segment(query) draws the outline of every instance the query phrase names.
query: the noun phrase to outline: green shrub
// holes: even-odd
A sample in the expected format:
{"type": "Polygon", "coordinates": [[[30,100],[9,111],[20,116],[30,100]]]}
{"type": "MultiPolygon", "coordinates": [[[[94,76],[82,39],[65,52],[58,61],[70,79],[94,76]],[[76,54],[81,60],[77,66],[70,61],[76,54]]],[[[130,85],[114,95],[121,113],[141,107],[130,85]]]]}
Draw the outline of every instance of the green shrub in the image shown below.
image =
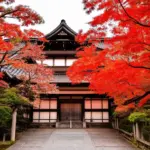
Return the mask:
{"type": "Polygon", "coordinates": [[[15,108],[19,108],[21,106],[29,105],[29,101],[25,97],[21,96],[19,92],[16,88],[12,88],[4,89],[0,88],[0,139],[1,139],[4,133],[8,135],[10,134],[10,128],[11,122],[12,110],[15,108]]]}
{"type": "Polygon", "coordinates": [[[146,109],[145,111],[148,116],[149,119],[150,117],[150,109],[146,109]]]}
{"type": "Polygon", "coordinates": [[[10,106],[17,105],[28,105],[29,103],[29,101],[24,97],[20,95],[18,90],[15,88],[7,88],[9,89],[5,89],[1,92],[3,92],[0,96],[0,102],[1,104],[12,105],[10,106]]]}
{"type": "Polygon", "coordinates": [[[9,124],[11,120],[11,115],[12,111],[10,107],[6,106],[0,106],[0,128],[5,127],[7,127],[9,124]]]}
{"type": "Polygon", "coordinates": [[[144,127],[143,125],[142,131],[144,138],[146,141],[150,142],[150,125],[145,125],[144,127]]]}
{"type": "Polygon", "coordinates": [[[9,136],[11,125],[11,117],[12,111],[10,107],[6,106],[0,106],[0,140],[2,140],[4,133],[7,134],[8,139],[7,137],[8,141],[9,140],[9,136]]]}
{"type": "Polygon", "coordinates": [[[24,117],[24,115],[26,112],[26,110],[22,107],[18,109],[17,114],[17,131],[20,132],[21,132],[27,129],[27,128],[30,124],[31,123],[30,119],[24,117]]]}
{"type": "Polygon", "coordinates": [[[119,128],[127,132],[132,133],[133,132],[132,129],[132,123],[127,119],[129,118],[124,118],[120,120],[119,123],[119,128]]]}
{"type": "Polygon", "coordinates": [[[146,114],[148,113],[142,112],[134,112],[130,114],[128,118],[129,121],[131,122],[144,121],[146,120],[148,115],[146,114]]]}

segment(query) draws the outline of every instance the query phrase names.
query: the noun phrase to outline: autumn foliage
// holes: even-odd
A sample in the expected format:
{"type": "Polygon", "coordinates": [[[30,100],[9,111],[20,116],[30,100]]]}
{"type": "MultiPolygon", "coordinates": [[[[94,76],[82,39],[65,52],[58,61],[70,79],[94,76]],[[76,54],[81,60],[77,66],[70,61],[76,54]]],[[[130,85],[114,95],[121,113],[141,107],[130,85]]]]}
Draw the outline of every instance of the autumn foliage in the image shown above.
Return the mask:
{"type": "Polygon", "coordinates": [[[23,73],[21,74],[23,75],[15,76],[20,79],[31,84],[34,83],[33,90],[35,90],[35,85],[38,87],[43,88],[48,91],[52,90],[56,88],[54,85],[49,84],[52,79],[52,74],[53,74],[51,69],[46,69],[44,65],[40,64],[37,64],[36,61],[37,60],[42,62],[44,58],[43,47],[44,49],[43,45],[37,45],[37,41],[41,41],[42,43],[46,42],[42,33],[36,30],[31,29],[27,30],[22,30],[21,27],[23,26],[27,26],[31,25],[40,24],[44,22],[41,16],[37,13],[27,6],[20,5],[18,6],[12,6],[10,5],[16,1],[14,0],[0,0],[0,87],[6,85],[6,84],[3,80],[3,67],[10,66],[17,69],[21,69],[23,73]],[[9,19],[12,19],[17,20],[18,23],[14,24],[10,23],[9,19]]]}
{"type": "Polygon", "coordinates": [[[150,88],[150,0],[83,0],[84,5],[87,13],[91,13],[95,10],[97,10],[99,15],[95,16],[89,23],[91,25],[91,29],[85,33],[81,31],[76,38],[81,45],[85,43],[88,46],[83,46],[77,51],[77,55],[78,59],[68,70],[68,75],[73,82],[74,83],[79,83],[83,80],[89,81],[90,85],[89,84],[90,89],[95,91],[100,94],[106,94],[115,99],[114,100],[115,104],[119,106],[117,109],[118,111],[127,110],[128,108],[141,107],[149,100],[150,88]],[[98,46],[104,38],[103,50],[98,46]],[[128,104],[128,101],[133,99],[136,103],[134,103],[124,106],[124,104],[128,104]],[[107,35],[108,31],[114,35],[108,38],[107,35]]]}

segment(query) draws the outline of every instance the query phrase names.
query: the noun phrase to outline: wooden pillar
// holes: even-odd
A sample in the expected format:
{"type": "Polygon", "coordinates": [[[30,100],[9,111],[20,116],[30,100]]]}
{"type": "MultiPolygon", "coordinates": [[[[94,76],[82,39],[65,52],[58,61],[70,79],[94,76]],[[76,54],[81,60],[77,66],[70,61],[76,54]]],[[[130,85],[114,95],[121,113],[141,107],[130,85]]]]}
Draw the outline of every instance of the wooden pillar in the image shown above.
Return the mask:
{"type": "Polygon", "coordinates": [[[137,121],[135,125],[136,133],[136,138],[138,139],[142,138],[142,133],[141,128],[142,130],[142,124],[141,124],[138,122],[137,121]]]}
{"type": "Polygon", "coordinates": [[[15,108],[12,115],[12,121],[11,134],[11,141],[15,141],[16,134],[16,130],[17,116],[17,108],[15,108]]]}
{"type": "Polygon", "coordinates": [[[112,126],[115,130],[115,120],[112,120],[112,126]]]}
{"type": "Polygon", "coordinates": [[[119,118],[116,118],[116,128],[119,129],[119,118]]]}
{"type": "Polygon", "coordinates": [[[115,129],[119,129],[119,119],[117,118],[115,118],[114,127],[115,129]]]}
{"type": "Polygon", "coordinates": [[[30,111],[29,116],[31,118],[29,118],[32,123],[33,121],[33,107],[34,106],[30,107],[30,111]]]}
{"type": "Polygon", "coordinates": [[[137,122],[135,124],[135,128],[136,138],[139,138],[139,126],[137,122]]]}
{"type": "Polygon", "coordinates": [[[3,142],[7,141],[6,140],[6,134],[4,132],[3,137],[3,142]]]}
{"type": "Polygon", "coordinates": [[[59,128],[59,123],[60,122],[56,121],[56,128],[59,128]]]}
{"type": "Polygon", "coordinates": [[[142,132],[142,129],[144,125],[144,122],[139,122],[139,127],[140,135],[140,139],[144,140],[144,136],[142,132]]]}
{"type": "Polygon", "coordinates": [[[72,128],[73,127],[72,122],[72,120],[70,120],[70,128],[72,128]]]}
{"type": "Polygon", "coordinates": [[[133,135],[135,139],[136,137],[136,127],[134,122],[133,124],[133,135]]]}
{"type": "Polygon", "coordinates": [[[83,128],[86,128],[86,123],[87,122],[83,121],[83,128]]]}
{"type": "Polygon", "coordinates": [[[116,117],[114,120],[114,129],[116,129],[116,117]]]}
{"type": "Polygon", "coordinates": [[[70,128],[72,128],[72,120],[70,120],[70,128]]]}

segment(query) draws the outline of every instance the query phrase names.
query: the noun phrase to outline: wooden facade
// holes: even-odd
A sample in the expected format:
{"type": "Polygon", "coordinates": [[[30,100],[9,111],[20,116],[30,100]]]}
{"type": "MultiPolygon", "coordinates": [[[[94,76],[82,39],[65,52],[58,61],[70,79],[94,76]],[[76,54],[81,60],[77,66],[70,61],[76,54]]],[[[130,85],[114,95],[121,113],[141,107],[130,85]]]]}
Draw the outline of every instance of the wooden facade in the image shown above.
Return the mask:
{"type": "Polygon", "coordinates": [[[56,83],[59,89],[59,92],[54,94],[41,94],[40,99],[34,102],[33,113],[33,123],[53,123],[70,122],[74,123],[75,122],[98,123],[109,123],[111,114],[110,109],[110,103],[109,98],[104,95],[98,95],[93,92],[88,90],[88,82],[83,82],[77,85],[72,85],[71,82],[66,75],[66,71],[69,66],[76,60],[76,49],[80,46],[75,40],[76,33],[66,24],[65,20],[62,20],[58,27],[50,33],[46,35],[46,38],[49,42],[45,44],[45,48],[44,50],[46,57],[44,64],[48,67],[52,68],[54,71],[55,80],[52,83],[56,83]]]}

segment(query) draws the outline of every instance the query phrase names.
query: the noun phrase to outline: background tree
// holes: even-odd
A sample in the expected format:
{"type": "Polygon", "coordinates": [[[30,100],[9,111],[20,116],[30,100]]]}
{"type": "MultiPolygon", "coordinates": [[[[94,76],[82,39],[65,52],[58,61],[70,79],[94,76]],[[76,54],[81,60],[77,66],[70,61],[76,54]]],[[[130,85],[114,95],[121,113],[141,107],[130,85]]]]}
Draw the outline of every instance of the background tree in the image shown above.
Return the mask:
{"type": "MultiPolygon", "coordinates": [[[[10,132],[11,124],[11,119],[12,121],[13,126],[14,124],[16,127],[16,123],[15,121],[15,125],[14,123],[14,119],[16,120],[16,116],[15,115],[13,119],[12,117],[12,113],[14,114],[19,107],[24,106],[30,106],[30,103],[28,99],[20,95],[19,91],[15,88],[10,88],[4,89],[6,88],[0,88],[0,121],[1,119],[0,124],[0,135],[2,135],[6,133],[9,133],[10,132]]],[[[16,131],[12,130],[11,130],[13,134],[16,131]]]]}
{"type": "Polygon", "coordinates": [[[53,79],[52,77],[53,73],[51,69],[43,65],[42,62],[39,64],[25,64],[23,67],[21,64],[21,66],[25,73],[17,77],[24,82],[18,85],[19,88],[21,92],[21,96],[22,95],[29,98],[32,101],[39,97],[40,93],[50,93],[58,90],[55,84],[50,84],[50,83],[53,79]]]}
{"type": "Polygon", "coordinates": [[[86,12],[90,13],[94,10],[98,10],[99,15],[95,16],[89,23],[91,25],[91,29],[86,33],[80,32],[77,37],[76,40],[82,44],[86,41],[88,46],[84,46],[80,48],[77,53],[78,59],[68,70],[68,75],[74,83],[79,82],[86,80],[90,82],[90,89],[94,90],[100,94],[105,93],[114,98],[114,102],[119,106],[116,111],[128,110],[128,108],[133,108],[135,107],[134,103],[124,106],[127,101],[131,99],[137,100],[138,106],[141,107],[149,100],[150,96],[150,65],[149,61],[150,55],[150,1],[148,0],[83,0],[86,12]],[[104,38],[104,46],[102,51],[97,47],[104,38]],[[109,31],[114,35],[108,39],[106,31],[110,30],[109,31]]]}
{"type": "MultiPolygon", "coordinates": [[[[27,71],[27,67],[29,68],[28,70],[36,71],[35,67],[36,65],[36,68],[44,67],[44,65],[40,64],[36,64],[32,62],[32,65],[29,65],[29,60],[33,61],[38,60],[42,61],[44,58],[43,47],[44,49],[43,44],[39,45],[38,46],[37,41],[41,41],[41,43],[47,42],[46,41],[43,37],[45,36],[40,32],[35,30],[30,29],[28,30],[21,30],[21,26],[27,26],[31,25],[40,24],[44,22],[41,16],[27,6],[20,5],[18,6],[13,7],[12,8],[11,3],[16,2],[13,0],[1,0],[0,3],[1,4],[0,9],[0,86],[6,86],[4,82],[3,80],[2,82],[2,70],[4,66],[6,66],[10,65],[15,68],[20,69],[22,69],[24,72],[27,71]],[[6,21],[10,18],[16,20],[18,20],[18,24],[15,24],[9,23],[6,21]],[[30,38],[34,38],[35,40],[32,39],[32,42],[30,38]],[[6,4],[8,5],[4,5],[4,3],[6,4]]],[[[46,73],[48,79],[52,78],[52,72],[50,68],[49,75],[46,71],[46,73]]],[[[46,88],[51,87],[51,91],[52,90],[52,86],[48,86],[48,84],[46,88]]],[[[46,84],[50,83],[48,82],[42,82],[46,84]]],[[[27,76],[28,72],[26,75],[25,73],[22,75],[27,76]]],[[[43,76],[45,76],[44,74],[45,72],[43,72],[43,76]]],[[[41,75],[42,77],[42,72],[41,75]]]]}
{"type": "Polygon", "coordinates": [[[27,26],[31,25],[40,24],[44,22],[41,16],[37,13],[27,6],[20,5],[12,7],[11,4],[15,2],[15,0],[0,0],[0,87],[6,87],[5,93],[0,100],[0,104],[4,104],[11,107],[12,113],[12,129],[11,140],[15,140],[16,121],[17,111],[17,106],[24,105],[21,100],[24,100],[24,96],[28,97],[34,101],[34,97],[29,94],[34,94],[32,90],[35,90],[35,86],[32,86],[31,82],[34,82],[36,86],[39,87],[39,83],[43,88],[47,91],[54,90],[56,86],[49,84],[52,79],[52,71],[45,68],[44,65],[35,63],[37,59],[41,61],[44,59],[43,46],[46,41],[43,37],[45,36],[40,32],[36,30],[31,29],[27,30],[22,30],[21,27],[23,26],[27,26]],[[8,67],[9,66],[13,68],[22,70],[22,74],[16,77],[23,80],[22,84],[23,83],[28,83],[26,87],[22,88],[20,94],[12,89],[7,89],[9,85],[3,80],[3,69],[8,67]],[[11,18],[11,19],[17,20],[17,23],[11,23],[7,21],[11,18]],[[37,43],[39,41],[44,44],[38,45],[37,43]],[[14,100],[18,103],[14,105],[14,100]],[[42,76],[46,77],[47,78],[42,78],[42,76]],[[44,79],[42,81],[39,79],[44,79]],[[34,77],[34,81],[33,80],[34,77]]]}
{"type": "Polygon", "coordinates": [[[0,137],[1,139],[3,135],[4,137],[4,134],[9,132],[11,125],[11,115],[12,111],[10,107],[8,106],[0,106],[0,137]]]}

